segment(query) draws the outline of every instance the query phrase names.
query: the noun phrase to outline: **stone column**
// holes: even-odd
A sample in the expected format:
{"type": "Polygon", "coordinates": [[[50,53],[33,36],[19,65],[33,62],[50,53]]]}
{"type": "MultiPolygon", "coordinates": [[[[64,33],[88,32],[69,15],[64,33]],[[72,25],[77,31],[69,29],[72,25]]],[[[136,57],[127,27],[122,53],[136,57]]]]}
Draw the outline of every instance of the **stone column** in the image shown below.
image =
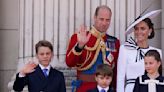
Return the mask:
{"type": "Polygon", "coordinates": [[[162,62],[163,60],[163,76],[164,74],[164,39],[163,41],[164,37],[164,0],[161,0],[162,4],[161,2],[162,6],[161,4],[162,8],[162,19],[161,32],[162,30],[161,35],[162,35],[161,40],[161,44],[163,56],[162,62]]]}

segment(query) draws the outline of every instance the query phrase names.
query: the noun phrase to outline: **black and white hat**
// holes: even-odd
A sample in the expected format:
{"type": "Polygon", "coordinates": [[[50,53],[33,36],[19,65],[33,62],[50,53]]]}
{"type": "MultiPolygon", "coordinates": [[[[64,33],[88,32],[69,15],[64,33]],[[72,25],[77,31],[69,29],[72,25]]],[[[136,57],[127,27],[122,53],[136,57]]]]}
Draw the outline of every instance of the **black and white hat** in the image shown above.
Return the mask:
{"type": "Polygon", "coordinates": [[[156,10],[149,12],[146,14],[142,16],[138,16],[140,17],[129,26],[128,27],[126,30],[125,34],[127,35],[134,31],[134,26],[146,18],[150,18],[151,19],[158,15],[161,11],[162,10],[156,10]]]}

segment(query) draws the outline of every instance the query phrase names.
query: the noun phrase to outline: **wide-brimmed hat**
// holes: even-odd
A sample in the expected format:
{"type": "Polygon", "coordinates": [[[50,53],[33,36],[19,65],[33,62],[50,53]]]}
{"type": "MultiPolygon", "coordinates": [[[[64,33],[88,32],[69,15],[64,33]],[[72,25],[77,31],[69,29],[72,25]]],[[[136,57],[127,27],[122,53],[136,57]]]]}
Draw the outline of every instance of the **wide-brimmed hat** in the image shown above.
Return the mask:
{"type": "Polygon", "coordinates": [[[140,16],[129,26],[128,27],[126,30],[125,34],[127,34],[125,35],[129,34],[134,31],[134,26],[146,18],[150,18],[151,19],[158,15],[161,11],[162,10],[156,10],[149,12],[146,14],[142,16],[140,16]]]}

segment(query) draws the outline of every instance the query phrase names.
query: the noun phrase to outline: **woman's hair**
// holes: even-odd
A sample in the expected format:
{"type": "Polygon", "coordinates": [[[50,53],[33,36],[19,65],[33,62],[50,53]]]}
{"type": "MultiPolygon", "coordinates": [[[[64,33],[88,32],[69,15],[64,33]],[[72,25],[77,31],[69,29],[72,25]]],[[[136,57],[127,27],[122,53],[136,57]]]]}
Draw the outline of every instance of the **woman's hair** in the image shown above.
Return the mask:
{"type": "Polygon", "coordinates": [[[155,35],[154,29],[154,25],[151,20],[150,18],[145,18],[143,21],[148,25],[149,29],[152,29],[152,31],[150,35],[149,34],[148,39],[152,39],[155,35]]]}
{"type": "MultiPolygon", "coordinates": [[[[148,25],[149,29],[152,29],[152,31],[148,37],[148,39],[152,39],[155,35],[154,29],[154,25],[151,20],[150,18],[146,18],[141,21],[143,21],[148,25]]],[[[136,21],[137,20],[142,16],[139,16],[139,17],[134,20],[136,21]]],[[[134,28],[136,27],[135,25],[134,28]]]]}
{"type": "MultiPolygon", "coordinates": [[[[161,58],[159,52],[156,50],[149,50],[145,55],[145,57],[154,57],[154,58],[157,62],[161,62],[161,58]]],[[[159,74],[163,75],[162,74],[162,64],[161,64],[158,70],[159,74]]]]}

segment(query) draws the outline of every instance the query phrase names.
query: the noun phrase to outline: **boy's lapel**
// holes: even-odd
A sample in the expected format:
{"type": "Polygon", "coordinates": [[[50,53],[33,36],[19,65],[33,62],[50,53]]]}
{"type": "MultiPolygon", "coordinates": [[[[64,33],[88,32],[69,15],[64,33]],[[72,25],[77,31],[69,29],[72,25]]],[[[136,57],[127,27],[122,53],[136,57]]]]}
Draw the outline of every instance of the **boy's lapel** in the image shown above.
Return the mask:
{"type": "Polygon", "coordinates": [[[50,85],[52,80],[53,80],[54,76],[54,71],[52,67],[50,67],[49,75],[48,76],[48,81],[50,85]]]}
{"type": "Polygon", "coordinates": [[[46,77],[44,75],[42,70],[39,66],[39,64],[36,68],[36,74],[39,76],[40,80],[45,80],[46,77]]]}
{"type": "Polygon", "coordinates": [[[45,75],[44,75],[42,70],[39,66],[39,64],[36,68],[36,75],[38,76],[39,84],[43,90],[44,89],[45,89],[48,84],[48,76],[46,79],[45,75]]]}

